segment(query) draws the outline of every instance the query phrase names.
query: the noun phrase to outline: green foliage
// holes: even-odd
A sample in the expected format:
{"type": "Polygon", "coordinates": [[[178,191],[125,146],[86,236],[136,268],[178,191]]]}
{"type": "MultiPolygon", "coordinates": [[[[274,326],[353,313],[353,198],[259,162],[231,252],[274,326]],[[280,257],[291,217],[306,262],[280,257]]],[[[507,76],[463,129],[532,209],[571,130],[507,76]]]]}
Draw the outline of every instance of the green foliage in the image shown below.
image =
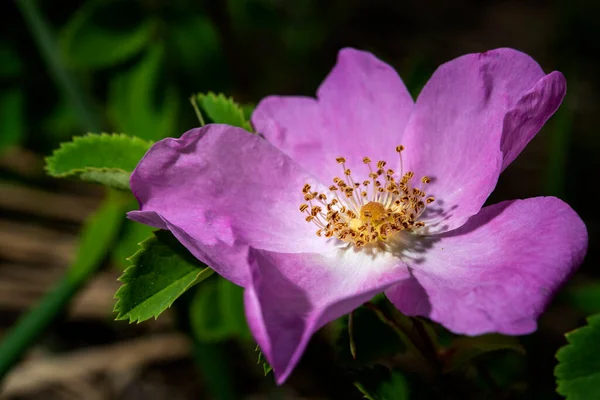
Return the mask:
{"type": "Polygon", "coordinates": [[[568,288],[565,294],[569,303],[583,312],[589,315],[597,313],[600,313],[600,282],[591,282],[584,285],[572,286],[568,288]]]}
{"type": "Polygon", "coordinates": [[[92,69],[106,67],[118,64],[137,54],[148,44],[156,30],[155,21],[141,18],[141,14],[136,6],[136,2],[96,0],[85,2],[61,32],[60,39],[60,45],[65,61],[69,67],[92,69]]]}
{"type": "Polygon", "coordinates": [[[120,225],[123,220],[123,208],[125,203],[121,194],[111,191],[103,202],[99,209],[86,221],[81,232],[79,243],[75,260],[67,273],[56,286],[43,297],[39,304],[23,315],[9,331],[3,335],[0,345],[0,378],[4,376],[9,369],[35,341],[42,331],[47,329],[56,316],[63,310],[73,296],[102,264],[110,248],[117,236],[120,225]]]}
{"type": "Polygon", "coordinates": [[[250,121],[252,114],[253,113],[256,106],[255,104],[243,104],[239,107],[241,107],[243,112],[244,118],[248,121],[250,121]]]}
{"type": "Polygon", "coordinates": [[[116,320],[125,320],[141,322],[152,317],[157,318],[161,313],[172,305],[174,301],[193,285],[207,278],[213,273],[212,269],[203,265],[184,248],[169,231],[157,231],[154,235],[140,244],[141,249],[130,258],[131,266],[127,268],[119,279],[123,284],[114,296],[117,300],[114,310],[117,314],[116,320]]]}
{"type": "Polygon", "coordinates": [[[70,276],[80,276],[89,274],[103,261],[116,239],[124,218],[124,214],[129,200],[122,192],[109,191],[106,199],[99,208],[86,222],[80,234],[79,244],[74,263],[72,264],[69,272],[70,276]]]}
{"type": "Polygon", "coordinates": [[[273,369],[264,356],[264,355],[258,346],[257,345],[256,350],[258,353],[257,364],[262,364],[264,375],[265,376],[267,376],[273,369]]]}
{"type": "Polygon", "coordinates": [[[190,83],[191,87],[207,87],[225,89],[222,87],[232,81],[227,66],[227,62],[221,46],[219,34],[215,25],[208,16],[201,14],[195,14],[186,9],[174,13],[170,16],[165,39],[169,49],[170,59],[177,71],[185,76],[190,83]]]}
{"type": "Polygon", "coordinates": [[[407,378],[399,370],[388,370],[380,365],[372,369],[362,371],[359,382],[358,380],[354,384],[358,390],[362,393],[365,399],[372,400],[406,400],[410,399],[410,390],[407,378]]]}
{"type": "Polygon", "coordinates": [[[24,93],[19,89],[10,89],[0,93],[0,155],[3,150],[19,144],[25,135],[24,93]]]}
{"type": "Polygon", "coordinates": [[[583,400],[592,398],[600,393],[600,314],[588,318],[588,325],[566,334],[566,338],[569,343],[558,351],[556,355],[559,363],[555,370],[555,375],[557,379],[557,392],[564,396],[569,400],[583,400]]]}
{"type": "Polygon", "coordinates": [[[512,350],[524,355],[525,351],[519,342],[518,338],[496,334],[489,334],[473,337],[458,337],[453,339],[450,345],[446,350],[443,359],[443,371],[448,372],[466,366],[477,357],[490,352],[504,350],[512,350]]]}
{"type": "MultiPolygon", "coordinates": [[[[398,336],[394,329],[380,320],[376,314],[371,310],[365,307],[360,307],[353,312],[352,318],[346,316],[341,319],[342,323],[340,333],[337,339],[337,343],[338,355],[340,362],[348,365],[359,366],[370,365],[392,354],[403,353],[406,349],[404,338],[398,336]]],[[[384,296],[379,296],[373,301],[378,304],[385,302],[384,296]]]]}
{"type": "Polygon", "coordinates": [[[74,109],[70,105],[66,98],[62,97],[52,105],[52,111],[44,119],[41,124],[43,130],[52,133],[52,140],[61,142],[71,140],[72,136],[77,136],[81,134],[80,122],[74,109]]]}
{"type": "Polygon", "coordinates": [[[26,128],[25,123],[25,95],[22,89],[14,85],[15,80],[21,75],[22,67],[22,63],[20,58],[12,46],[7,42],[0,40],[0,74],[0,85],[5,86],[0,93],[0,154],[6,149],[20,144],[24,137],[26,128]]]}
{"type": "Polygon", "coordinates": [[[226,97],[223,93],[216,94],[212,92],[205,94],[196,94],[196,100],[198,105],[204,112],[212,122],[226,124],[239,127],[251,132],[252,128],[246,117],[246,114],[241,106],[234,101],[231,97],[226,97]]]}
{"type": "Polygon", "coordinates": [[[141,60],[129,69],[116,75],[110,83],[108,98],[108,113],[113,123],[121,131],[140,138],[151,140],[159,140],[165,137],[174,136],[178,131],[178,118],[180,106],[179,96],[176,89],[164,80],[165,52],[163,45],[157,44],[149,48],[141,60]]]}
{"type": "Polygon", "coordinates": [[[129,189],[129,176],[139,161],[149,148],[151,143],[140,139],[120,134],[91,134],[74,138],[73,141],[61,144],[60,148],[54,151],[52,155],[46,159],[46,169],[50,176],[61,178],[68,177],[76,177],[83,180],[102,184],[115,188],[124,190],[129,189]]]}
{"type": "MultiPolygon", "coordinates": [[[[124,269],[126,266],[126,259],[133,254],[138,251],[140,243],[152,235],[155,228],[130,220],[125,220],[123,226],[121,235],[113,250],[112,257],[113,262],[124,269]]],[[[134,207],[129,207],[129,209],[137,208],[137,201],[134,207]]]]}
{"type": "Polygon", "coordinates": [[[197,288],[196,292],[190,306],[190,322],[194,336],[202,342],[219,341],[234,338],[250,339],[251,337],[245,318],[243,302],[243,289],[220,276],[215,276],[197,288]]]}
{"type": "Polygon", "coordinates": [[[0,60],[2,60],[2,63],[0,63],[0,78],[14,78],[20,75],[22,68],[22,62],[20,58],[16,52],[13,46],[6,42],[0,39],[0,60]]]}

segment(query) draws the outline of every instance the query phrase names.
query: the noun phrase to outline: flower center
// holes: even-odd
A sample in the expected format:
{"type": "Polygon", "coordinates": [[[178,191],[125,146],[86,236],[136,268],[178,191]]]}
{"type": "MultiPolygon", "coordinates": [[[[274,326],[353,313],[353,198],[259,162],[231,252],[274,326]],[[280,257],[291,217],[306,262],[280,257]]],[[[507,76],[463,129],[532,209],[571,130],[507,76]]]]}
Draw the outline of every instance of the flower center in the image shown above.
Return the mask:
{"type": "Polygon", "coordinates": [[[428,204],[434,201],[434,197],[427,197],[423,187],[431,181],[428,176],[421,177],[421,188],[414,187],[411,182],[415,174],[410,171],[404,173],[402,163],[402,153],[404,146],[395,147],[400,159],[400,179],[395,178],[395,172],[391,169],[385,170],[386,161],[378,161],[374,170],[368,157],[363,157],[363,163],[368,166],[370,179],[361,183],[354,181],[351,170],[346,167],[345,157],[339,157],[335,160],[342,166],[345,179],[337,177],[333,179],[334,185],[329,187],[331,199],[324,193],[312,191],[310,184],[305,184],[302,190],[306,203],[302,203],[299,208],[302,213],[306,213],[306,221],[319,227],[316,233],[319,237],[336,238],[354,245],[359,248],[371,244],[385,246],[393,236],[402,231],[413,231],[424,226],[424,222],[418,220],[428,204]]]}

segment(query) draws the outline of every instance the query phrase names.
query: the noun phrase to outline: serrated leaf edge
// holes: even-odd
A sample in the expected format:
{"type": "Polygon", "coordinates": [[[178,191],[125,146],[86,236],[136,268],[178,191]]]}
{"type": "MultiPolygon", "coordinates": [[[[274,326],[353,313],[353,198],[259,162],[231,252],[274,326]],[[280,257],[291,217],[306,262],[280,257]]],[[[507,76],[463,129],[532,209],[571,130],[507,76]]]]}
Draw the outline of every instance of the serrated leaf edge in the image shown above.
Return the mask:
{"type": "Polygon", "coordinates": [[[197,93],[196,96],[199,102],[202,97],[210,97],[216,101],[214,102],[219,102],[223,104],[231,104],[239,115],[241,121],[243,121],[245,126],[242,128],[250,132],[254,132],[253,128],[249,120],[247,120],[244,114],[242,107],[234,100],[232,96],[227,96],[222,93],[217,93],[211,91],[204,93],[197,93]]]}
{"type": "Polygon", "coordinates": [[[567,340],[567,344],[563,346],[556,352],[555,357],[558,361],[558,363],[554,369],[554,375],[556,378],[556,385],[557,383],[556,392],[564,396],[568,395],[562,391],[564,380],[560,379],[557,375],[557,371],[561,364],[564,360],[564,354],[570,346],[574,345],[572,338],[579,333],[587,329],[591,328],[592,322],[596,323],[596,319],[600,324],[600,314],[596,314],[586,318],[586,325],[577,328],[569,332],[564,335],[567,340]]]}
{"type": "MultiPolygon", "coordinates": [[[[144,251],[148,249],[148,243],[158,239],[153,235],[138,243],[141,248],[132,255],[125,259],[132,264],[126,268],[117,280],[123,284],[119,288],[115,294],[114,297],[117,301],[113,309],[113,312],[117,313],[115,320],[124,320],[128,319],[130,324],[134,322],[139,323],[148,319],[132,318],[131,315],[132,311],[148,299],[144,299],[141,303],[124,314],[119,308],[121,301],[120,294],[124,291],[129,284],[123,281],[129,271],[136,267],[136,262],[144,251]]],[[[209,267],[203,268],[205,269],[200,268],[193,281],[184,288],[183,292],[187,291],[192,286],[196,283],[196,279],[209,267]]],[[[167,309],[170,308],[176,299],[175,298],[165,307],[158,312],[151,315],[156,319],[167,309]]]]}
{"type": "Polygon", "coordinates": [[[63,173],[55,173],[53,169],[56,157],[62,153],[77,147],[77,142],[88,141],[101,140],[101,138],[114,138],[128,140],[134,143],[147,146],[149,148],[155,142],[128,135],[121,133],[109,133],[103,132],[99,134],[93,133],[88,133],[84,135],[73,137],[71,141],[61,143],[58,148],[53,151],[52,154],[44,158],[45,164],[44,169],[51,177],[61,178],[73,176],[89,170],[108,171],[115,171],[132,172],[117,168],[87,167],[73,169],[63,173]]]}

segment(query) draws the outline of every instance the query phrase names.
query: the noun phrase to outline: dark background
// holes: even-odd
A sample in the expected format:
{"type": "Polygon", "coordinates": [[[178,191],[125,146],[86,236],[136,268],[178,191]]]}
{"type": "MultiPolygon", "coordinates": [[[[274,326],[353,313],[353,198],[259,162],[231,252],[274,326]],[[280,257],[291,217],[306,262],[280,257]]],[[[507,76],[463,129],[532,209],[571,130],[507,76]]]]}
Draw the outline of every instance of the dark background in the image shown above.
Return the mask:
{"type": "MultiPolygon", "coordinates": [[[[0,1],[0,332],[5,332],[69,267],[81,223],[96,206],[103,193],[100,187],[45,178],[42,159],[62,142],[88,131],[122,132],[153,140],[178,135],[198,124],[188,98],[193,92],[222,92],[245,104],[255,104],[267,94],[312,94],[335,63],[337,51],[345,45],[368,50],[396,68],[414,96],[439,64],[466,53],[510,46],[530,54],[548,72],[559,69],[567,77],[568,91],[560,110],[502,176],[490,202],[552,194],[570,203],[589,227],[590,244],[586,261],[543,316],[537,333],[520,339],[528,352],[506,368],[514,371],[511,389],[503,398],[557,398],[553,374],[556,350],[565,343],[563,334],[585,323],[585,316],[600,311],[600,276],[597,245],[600,219],[597,212],[600,138],[597,131],[600,99],[600,2],[578,0],[514,1],[255,0],[173,1],[162,0],[82,1],[36,1],[58,44],[55,55],[44,54],[36,43],[33,25],[26,23],[15,1],[0,1]],[[80,89],[82,103],[91,113],[86,117],[75,107],[48,65],[48,57],[58,57],[80,89]],[[115,57],[110,51],[117,45],[133,49],[115,57]]],[[[335,355],[325,332],[316,336],[290,382],[278,390],[252,361],[254,355],[235,341],[191,346],[182,332],[188,331],[181,307],[170,310],[158,320],[135,325],[112,321],[113,292],[128,249],[120,249],[107,265],[27,355],[27,364],[6,379],[5,398],[110,399],[176,399],[209,398],[210,373],[200,359],[211,351],[228,364],[237,397],[250,399],[361,398],[347,374],[335,371],[335,355]],[[130,362],[119,368],[113,360],[127,358],[130,362]]]]}

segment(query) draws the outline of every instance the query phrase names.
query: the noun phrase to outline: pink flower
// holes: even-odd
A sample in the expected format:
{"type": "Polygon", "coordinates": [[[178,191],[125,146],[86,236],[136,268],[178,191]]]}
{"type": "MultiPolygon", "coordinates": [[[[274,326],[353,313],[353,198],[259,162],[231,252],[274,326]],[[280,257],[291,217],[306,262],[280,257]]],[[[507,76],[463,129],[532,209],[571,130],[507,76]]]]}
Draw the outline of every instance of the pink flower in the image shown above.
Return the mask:
{"type": "Polygon", "coordinates": [[[462,56],[439,67],[414,103],[396,71],[369,53],[346,48],[339,53],[338,62],[318,90],[316,98],[270,96],[260,102],[251,120],[264,139],[238,128],[214,124],[186,132],[180,139],[166,139],[153,145],[131,177],[131,186],[142,208],[129,214],[130,219],[171,231],[195,256],[226,278],[244,287],[246,314],[252,332],[271,365],[279,383],[285,381],[300,358],[312,334],[322,326],[352,310],[382,291],[404,314],[426,316],[457,333],[472,335],[493,332],[516,335],[535,331],[537,319],[553,294],[584,258],[588,236],[583,222],[569,206],[553,196],[510,201],[482,208],[502,172],[557,109],[566,91],[565,79],[559,71],[546,75],[537,63],[527,55],[507,48],[462,56]]]}

